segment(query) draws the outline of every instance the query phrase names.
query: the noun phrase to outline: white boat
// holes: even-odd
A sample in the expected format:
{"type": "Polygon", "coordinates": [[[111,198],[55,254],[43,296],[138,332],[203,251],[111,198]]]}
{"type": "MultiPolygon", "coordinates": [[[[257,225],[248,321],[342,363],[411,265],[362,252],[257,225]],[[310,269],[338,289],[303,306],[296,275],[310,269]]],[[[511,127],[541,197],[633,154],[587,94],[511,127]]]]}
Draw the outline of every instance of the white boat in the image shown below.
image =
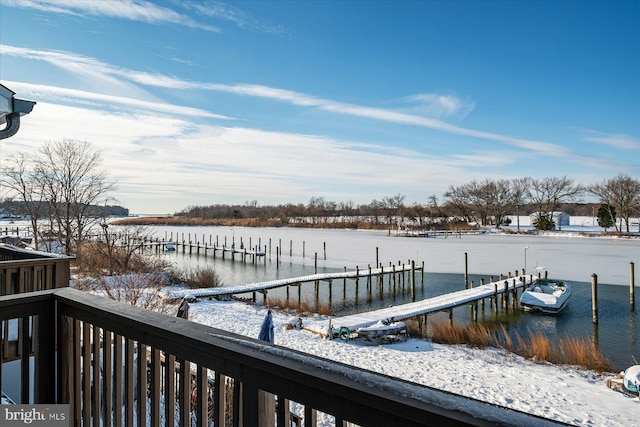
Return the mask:
{"type": "Polygon", "coordinates": [[[631,396],[639,396],[640,392],[640,365],[634,365],[619,373],[616,378],[607,378],[607,386],[611,389],[622,392],[631,396]]]}
{"type": "Polygon", "coordinates": [[[633,395],[640,396],[640,365],[635,365],[630,367],[624,371],[623,379],[623,383],[626,390],[633,395]]]}
{"type": "Polygon", "coordinates": [[[521,308],[527,311],[535,312],[536,311],[545,313],[556,314],[562,311],[568,304],[571,294],[571,285],[565,282],[561,281],[546,279],[535,279],[523,292],[519,301],[521,308]]]}

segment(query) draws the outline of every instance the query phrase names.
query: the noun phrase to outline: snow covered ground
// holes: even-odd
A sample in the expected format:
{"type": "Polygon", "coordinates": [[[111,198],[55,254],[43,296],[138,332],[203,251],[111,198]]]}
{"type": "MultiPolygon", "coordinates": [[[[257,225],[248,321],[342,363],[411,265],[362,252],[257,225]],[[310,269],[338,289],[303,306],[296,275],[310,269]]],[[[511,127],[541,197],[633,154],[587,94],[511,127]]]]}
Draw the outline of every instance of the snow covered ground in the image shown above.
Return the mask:
{"type": "MultiPolygon", "coordinates": [[[[480,350],[465,347],[434,344],[426,340],[409,339],[405,342],[377,345],[360,341],[326,340],[304,330],[285,330],[283,326],[291,320],[290,315],[274,312],[275,344],[411,381],[417,383],[578,426],[637,426],[640,415],[640,400],[606,388],[606,378],[616,376],[612,374],[601,376],[592,372],[569,367],[535,363],[498,349],[480,350]]],[[[202,302],[190,305],[190,320],[257,339],[267,308],[237,302],[202,302]]],[[[318,426],[333,426],[333,418],[319,414],[318,426]]]]}

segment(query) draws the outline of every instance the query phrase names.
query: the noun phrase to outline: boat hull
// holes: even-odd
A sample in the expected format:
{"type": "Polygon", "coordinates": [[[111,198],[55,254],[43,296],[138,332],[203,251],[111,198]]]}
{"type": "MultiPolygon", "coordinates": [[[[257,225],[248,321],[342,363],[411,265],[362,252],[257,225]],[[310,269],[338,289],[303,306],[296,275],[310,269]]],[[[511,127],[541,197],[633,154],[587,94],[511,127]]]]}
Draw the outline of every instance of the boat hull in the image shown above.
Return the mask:
{"type": "Polygon", "coordinates": [[[563,311],[567,307],[571,294],[571,286],[564,282],[542,279],[538,279],[525,289],[519,301],[520,306],[524,311],[531,312],[538,312],[548,314],[557,314],[563,311]]]}

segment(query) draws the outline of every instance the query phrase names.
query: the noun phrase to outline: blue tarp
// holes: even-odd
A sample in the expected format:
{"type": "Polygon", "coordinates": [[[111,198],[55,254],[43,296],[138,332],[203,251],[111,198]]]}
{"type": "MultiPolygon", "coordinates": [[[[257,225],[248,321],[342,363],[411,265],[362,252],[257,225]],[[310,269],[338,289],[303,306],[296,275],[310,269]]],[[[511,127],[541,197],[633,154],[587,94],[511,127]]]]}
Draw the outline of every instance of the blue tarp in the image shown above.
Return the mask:
{"type": "Polygon", "coordinates": [[[273,323],[272,314],[271,310],[269,310],[263,321],[258,337],[259,340],[265,341],[270,343],[274,343],[274,328],[273,323]]]}

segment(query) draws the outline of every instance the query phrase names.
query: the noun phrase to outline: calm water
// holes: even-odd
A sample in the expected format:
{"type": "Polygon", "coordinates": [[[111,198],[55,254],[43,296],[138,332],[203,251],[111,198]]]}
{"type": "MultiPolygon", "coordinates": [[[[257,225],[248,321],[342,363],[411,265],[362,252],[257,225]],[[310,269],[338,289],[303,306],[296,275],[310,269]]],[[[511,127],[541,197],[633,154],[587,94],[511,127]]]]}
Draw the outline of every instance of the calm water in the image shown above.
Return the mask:
{"type": "MultiPolygon", "coordinates": [[[[149,227],[158,238],[204,242],[215,241],[240,244],[272,248],[271,253],[255,265],[201,254],[166,253],[166,257],[181,266],[213,265],[226,285],[250,283],[312,274],[316,269],[316,255],[318,272],[342,271],[344,265],[350,270],[376,264],[376,254],[383,265],[411,259],[418,265],[425,263],[427,274],[417,273],[416,299],[426,298],[464,288],[464,254],[468,253],[469,279],[476,283],[526,266],[529,273],[537,266],[546,266],[551,277],[571,281],[574,291],[569,306],[558,317],[517,312],[509,316],[510,330],[524,337],[530,331],[543,333],[552,340],[561,337],[595,338],[600,350],[618,371],[636,363],[632,356],[640,360],[640,307],[633,314],[629,308],[629,262],[640,265],[640,245],[638,241],[591,238],[486,235],[444,239],[402,238],[383,232],[368,232],[349,230],[317,230],[277,228],[207,227],[149,227]],[[595,327],[592,322],[590,277],[594,273],[598,275],[599,324],[595,327]],[[275,249],[281,243],[283,250],[280,264],[276,264],[275,249]]],[[[366,294],[366,280],[361,280],[356,300],[354,281],[347,281],[345,293],[341,279],[333,282],[331,296],[333,312],[337,315],[344,315],[359,311],[396,305],[411,301],[407,282],[403,293],[400,282],[396,283],[396,294],[391,291],[393,285],[386,277],[381,295],[375,279],[371,298],[366,294]]],[[[5,368],[1,388],[16,399],[19,395],[17,378],[10,377],[15,370],[5,368]]],[[[302,301],[315,301],[314,286],[310,282],[302,287],[302,301]]],[[[469,321],[470,309],[462,307],[454,310],[454,321],[469,321]]],[[[329,283],[320,282],[319,299],[325,304],[329,299],[329,283]]],[[[269,291],[269,297],[285,297],[286,290],[269,291]]],[[[636,279],[636,306],[640,305],[640,288],[636,279]]],[[[297,289],[290,288],[290,298],[297,298],[297,289]]],[[[487,306],[485,317],[489,320],[491,316],[487,306]]]]}
{"type": "MultiPolygon", "coordinates": [[[[214,227],[156,227],[156,235],[162,238],[166,236],[181,240],[204,241],[223,242],[226,236],[229,247],[234,240],[237,247],[241,244],[255,246],[260,242],[262,250],[271,241],[272,252],[255,264],[246,264],[241,261],[201,254],[176,252],[165,254],[169,259],[181,266],[212,265],[227,285],[241,284],[307,275],[317,272],[342,271],[341,264],[351,270],[358,264],[361,269],[376,263],[376,249],[384,245],[399,246],[428,244],[437,246],[438,256],[457,260],[450,267],[434,265],[434,269],[450,268],[460,273],[430,272],[429,263],[425,261],[427,274],[417,273],[416,300],[464,289],[464,252],[468,252],[471,259],[478,251],[499,254],[496,258],[505,258],[505,254],[524,247],[522,242],[507,238],[507,242],[490,240],[486,243],[478,239],[417,239],[392,237],[382,233],[362,233],[308,230],[272,229],[284,237],[250,237],[266,230],[257,229],[214,227]],[[276,263],[275,249],[280,243],[283,249],[280,264],[276,263]],[[338,260],[331,251],[343,253],[338,260]],[[324,260],[325,247],[328,256],[324,260]]],[[[558,316],[553,316],[516,312],[509,316],[510,331],[525,337],[531,332],[542,332],[552,340],[567,337],[594,338],[601,351],[618,371],[635,363],[632,356],[640,358],[639,315],[630,311],[628,280],[621,272],[613,274],[602,271],[598,273],[599,277],[622,277],[626,284],[607,284],[599,280],[598,293],[599,324],[595,327],[592,321],[590,270],[583,270],[586,281],[574,280],[578,273],[573,270],[571,278],[550,274],[552,278],[569,280],[574,288],[569,307],[558,316]]],[[[393,281],[387,276],[383,281],[383,292],[379,291],[378,280],[374,278],[371,296],[367,292],[366,280],[360,279],[357,298],[354,281],[348,280],[345,287],[342,280],[335,280],[331,286],[331,294],[328,282],[319,282],[319,300],[323,303],[331,303],[335,316],[410,302],[411,298],[407,277],[403,293],[401,280],[396,280],[396,293],[393,292],[393,281]]],[[[599,267],[594,260],[602,256],[597,239],[579,240],[548,238],[544,241],[526,240],[530,257],[537,246],[542,246],[556,258],[579,251],[581,258],[573,266],[583,264],[599,267]],[[584,244],[589,245],[596,243],[592,261],[584,244]],[[576,245],[574,252],[567,243],[576,245]]],[[[314,303],[316,298],[313,282],[302,285],[301,300],[314,303]]],[[[471,311],[466,307],[454,309],[454,321],[469,321],[471,311]]],[[[469,261],[470,279],[479,285],[481,277],[488,281],[490,275],[472,274],[473,263],[469,261]]],[[[269,290],[269,297],[286,297],[286,289],[269,290]]],[[[622,242],[622,253],[637,251],[637,246],[622,242]]],[[[522,269],[524,260],[518,252],[512,265],[522,269]]],[[[395,265],[407,252],[407,248],[394,253],[403,253],[393,258],[395,265]]],[[[290,298],[297,299],[298,288],[290,287],[290,298]]],[[[422,261],[418,250],[413,258],[419,266],[422,261]]],[[[621,261],[618,269],[628,270],[628,262],[621,261]]],[[[389,260],[379,255],[379,262],[389,266],[389,260]]],[[[482,266],[495,271],[496,267],[483,262],[482,266]]],[[[490,319],[492,315],[487,305],[485,318],[490,319]]],[[[608,248],[612,242],[603,242],[608,248]]],[[[258,294],[258,301],[262,302],[262,296],[258,294]]],[[[640,304],[638,295],[635,301],[640,304]]],[[[385,254],[391,253],[385,248],[385,254]]]]}

